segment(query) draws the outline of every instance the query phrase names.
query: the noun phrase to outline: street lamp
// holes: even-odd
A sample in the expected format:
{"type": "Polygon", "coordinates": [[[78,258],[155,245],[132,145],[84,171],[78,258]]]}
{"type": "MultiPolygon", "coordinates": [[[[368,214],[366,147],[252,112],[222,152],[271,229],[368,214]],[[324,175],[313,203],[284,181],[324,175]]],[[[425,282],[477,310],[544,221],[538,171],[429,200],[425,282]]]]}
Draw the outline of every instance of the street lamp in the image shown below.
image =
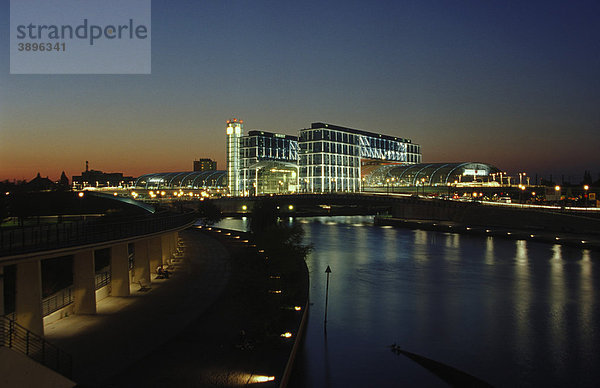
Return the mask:
{"type": "Polygon", "coordinates": [[[589,189],[589,185],[585,185],[583,186],[584,192],[584,197],[585,201],[584,202],[584,206],[587,207],[588,205],[588,193],[587,193],[589,189]]]}
{"type": "Polygon", "coordinates": [[[523,192],[524,192],[526,187],[525,186],[525,185],[520,184],[519,187],[521,189],[520,196],[520,201],[523,208],[523,192]]]}
{"type": "Polygon", "coordinates": [[[525,172],[521,172],[520,174],[519,172],[519,185],[522,185],[523,182],[522,181],[524,176],[526,176],[526,173],[525,172]]]}

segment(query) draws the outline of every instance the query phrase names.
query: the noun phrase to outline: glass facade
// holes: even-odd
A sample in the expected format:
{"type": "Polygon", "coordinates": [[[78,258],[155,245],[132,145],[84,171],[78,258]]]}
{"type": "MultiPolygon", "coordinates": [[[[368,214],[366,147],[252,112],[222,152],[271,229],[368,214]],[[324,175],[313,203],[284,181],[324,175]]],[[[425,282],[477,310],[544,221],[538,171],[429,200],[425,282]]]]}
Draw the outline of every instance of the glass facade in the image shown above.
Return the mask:
{"type": "Polygon", "coordinates": [[[363,163],[369,162],[390,162],[408,164],[421,162],[420,146],[407,139],[398,138],[324,123],[313,123],[310,128],[300,130],[300,157],[299,162],[300,188],[302,192],[356,192],[361,190],[361,168],[363,163]]]}
{"type": "Polygon", "coordinates": [[[242,189],[240,195],[254,195],[280,193],[292,193],[297,191],[298,185],[298,137],[261,131],[250,131],[247,136],[241,137],[241,170],[240,177],[242,189]]]}
{"type": "Polygon", "coordinates": [[[493,174],[501,172],[498,168],[488,164],[476,162],[465,162],[461,163],[426,163],[410,165],[393,165],[375,166],[365,175],[364,186],[375,188],[388,185],[397,186],[434,186],[483,182],[483,180],[489,181],[489,177],[493,174]]]}

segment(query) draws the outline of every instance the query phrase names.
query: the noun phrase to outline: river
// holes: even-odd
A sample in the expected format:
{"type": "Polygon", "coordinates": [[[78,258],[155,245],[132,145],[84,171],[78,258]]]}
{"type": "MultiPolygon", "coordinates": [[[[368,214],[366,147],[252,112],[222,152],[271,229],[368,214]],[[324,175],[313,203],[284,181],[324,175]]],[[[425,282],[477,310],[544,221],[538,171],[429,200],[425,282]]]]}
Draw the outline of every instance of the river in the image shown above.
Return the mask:
{"type": "MultiPolygon", "coordinates": [[[[389,344],[396,343],[406,350],[454,367],[496,386],[595,386],[600,380],[600,266],[600,252],[551,244],[437,232],[372,226],[373,217],[317,217],[300,219],[305,231],[305,241],[315,247],[307,259],[310,276],[310,314],[305,341],[297,361],[292,387],[447,386],[443,381],[415,362],[390,350],[389,344]],[[331,266],[327,327],[324,331],[326,268],[331,266]]],[[[245,229],[245,220],[225,219],[218,226],[235,229],[245,229]]]]}

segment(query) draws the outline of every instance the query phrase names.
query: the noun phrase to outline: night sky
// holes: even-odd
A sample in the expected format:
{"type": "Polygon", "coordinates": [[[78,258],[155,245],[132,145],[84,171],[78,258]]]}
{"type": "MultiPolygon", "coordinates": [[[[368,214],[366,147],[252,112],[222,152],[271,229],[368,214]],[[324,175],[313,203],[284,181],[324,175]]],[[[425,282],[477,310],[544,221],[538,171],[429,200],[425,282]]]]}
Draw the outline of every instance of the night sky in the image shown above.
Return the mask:
{"type": "Polygon", "coordinates": [[[581,175],[589,169],[597,180],[600,164],[600,1],[249,1],[196,1],[156,0],[152,2],[152,75],[9,75],[9,0],[0,0],[0,179],[32,179],[37,172],[57,179],[63,169],[69,177],[80,173],[89,159],[90,168],[136,176],[151,172],[191,170],[194,158],[209,157],[217,160],[221,169],[225,168],[225,121],[232,117],[243,118],[246,130],[256,129],[292,134],[319,121],[407,138],[421,145],[424,162],[461,161],[484,161],[512,173],[581,175]]]}

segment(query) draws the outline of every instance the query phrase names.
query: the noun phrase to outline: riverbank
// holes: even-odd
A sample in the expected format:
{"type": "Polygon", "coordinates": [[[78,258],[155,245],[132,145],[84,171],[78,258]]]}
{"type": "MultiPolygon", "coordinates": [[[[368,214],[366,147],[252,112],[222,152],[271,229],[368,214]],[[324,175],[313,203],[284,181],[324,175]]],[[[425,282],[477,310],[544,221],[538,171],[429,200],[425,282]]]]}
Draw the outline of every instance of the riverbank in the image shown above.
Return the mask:
{"type": "Polygon", "coordinates": [[[142,292],[136,289],[130,297],[117,298],[111,297],[99,302],[97,315],[69,317],[47,327],[48,339],[71,354],[75,360],[74,379],[82,387],[162,387],[213,386],[236,387],[252,382],[263,382],[268,386],[280,386],[304,311],[291,309],[280,314],[273,314],[267,307],[278,307],[283,295],[268,293],[269,277],[268,266],[258,250],[243,233],[205,231],[194,228],[181,233],[185,246],[184,262],[168,279],[153,279],[150,290],[142,292]],[[279,336],[284,328],[293,335],[289,338],[279,336]]]}

